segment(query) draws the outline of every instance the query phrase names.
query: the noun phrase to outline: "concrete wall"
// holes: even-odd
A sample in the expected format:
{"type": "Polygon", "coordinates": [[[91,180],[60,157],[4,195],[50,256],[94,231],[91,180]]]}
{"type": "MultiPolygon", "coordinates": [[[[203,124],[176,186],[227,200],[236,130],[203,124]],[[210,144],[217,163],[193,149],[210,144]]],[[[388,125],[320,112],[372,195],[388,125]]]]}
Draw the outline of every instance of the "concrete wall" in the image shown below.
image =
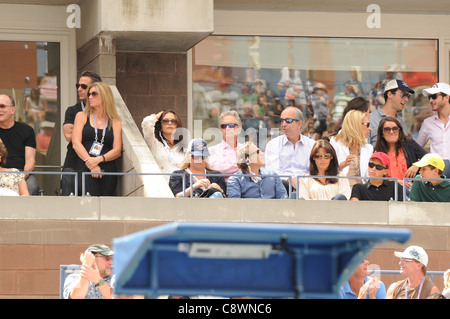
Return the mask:
{"type": "MultiPolygon", "coordinates": [[[[369,256],[370,262],[386,270],[398,270],[398,259],[392,255],[394,250],[402,250],[408,245],[415,244],[423,246],[429,254],[429,270],[443,271],[450,267],[450,217],[449,213],[450,203],[423,203],[312,201],[245,199],[217,199],[212,210],[210,200],[182,198],[176,199],[129,197],[65,197],[31,197],[27,198],[3,197],[0,221],[0,298],[57,298],[59,293],[59,264],[78,263],[79,253],[83,251],[92,243],[103,243],[110,244],[114,238],[174,221],[225,222],[312,224],[336,226],[375,227],[397,227],[411,229],[413,234],[409,242],[404,246],[390,242],[379,245],[369,256]]],[[[387,285],[402,277],[391,275],[383,275],[381,279],[387,285]]],[[[442,277],[435,277],[435,282],[442,290],[442,277]]]]}

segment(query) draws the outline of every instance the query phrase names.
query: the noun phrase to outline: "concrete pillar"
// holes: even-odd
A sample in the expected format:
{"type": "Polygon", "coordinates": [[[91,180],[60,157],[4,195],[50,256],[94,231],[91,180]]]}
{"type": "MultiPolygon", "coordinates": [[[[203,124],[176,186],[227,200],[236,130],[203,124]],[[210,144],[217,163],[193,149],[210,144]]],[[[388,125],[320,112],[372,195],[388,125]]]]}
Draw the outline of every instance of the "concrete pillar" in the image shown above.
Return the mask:
{"type": "Polygon", "coordinates": [[[91,70],[97,73],[101,76],[103,81],[111,85],[116,85],[116,43],[114,37],[107,35],[101,35],[93,38],[80,48],[77,53],[78,57],[78,72],[82,72],[84,70],[91,70]]]}

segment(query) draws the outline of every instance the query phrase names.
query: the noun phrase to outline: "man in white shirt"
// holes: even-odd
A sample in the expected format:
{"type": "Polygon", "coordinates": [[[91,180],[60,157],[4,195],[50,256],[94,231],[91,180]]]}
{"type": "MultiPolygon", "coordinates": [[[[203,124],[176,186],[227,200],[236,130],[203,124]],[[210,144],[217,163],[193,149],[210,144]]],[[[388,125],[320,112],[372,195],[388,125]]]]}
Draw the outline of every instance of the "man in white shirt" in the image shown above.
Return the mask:
{"type": "MultiPolygon", "coordinates": [[[[280,114],[280,128],[284,134],[277,137],[268,142],[265,151],[265,156],[266,168],[274,171],[279,175],[287,175],[292,176],[292,188],[296,188],[297,183],[296,176],[309,174],[309,159],[311,151],[316,141],[301,134],[302,124],[304,120],[303,113],[298,109],[294,107],[288,107],[280,114]]],[[[287,177],[281,176],[282,179],[289,192],[289,182],[287,177]]]]}
{"type": "Polygon", "coordinates": [[[430,153],[435,153],[439,155],[443,158],[446,165],[444,172],[444,176],[450,177],[450,108],[450,85],[446,83],[436,83],[431,87],[422,91],[424,96],[428,97],[432,110],[436,113],[424,120],[420,129],[417,141],[423,148],[430,140],[430,153]]]}

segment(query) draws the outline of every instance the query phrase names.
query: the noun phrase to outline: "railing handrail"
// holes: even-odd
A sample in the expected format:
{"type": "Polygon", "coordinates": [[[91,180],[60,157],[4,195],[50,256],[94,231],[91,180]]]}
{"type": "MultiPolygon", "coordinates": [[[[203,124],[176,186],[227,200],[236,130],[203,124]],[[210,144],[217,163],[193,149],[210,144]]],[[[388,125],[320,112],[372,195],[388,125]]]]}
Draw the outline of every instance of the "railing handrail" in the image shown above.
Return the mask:
{"type": "MultiPolygon", "coordinates": [[[[377,274],[384,275],[382,274],[389,275],[401,275],[400,270],[385,270],[373,269],[369,271],[372,274],[377,274]]],[[[430,280],[434,282],[434,277],[437,276],[444,276],[445,271],[433,271],[427,270],[426,272],[426,276],[430,276],[430,280]]]]}
{"type": "MultiPolygon", "coordinates": [[[[395,185],[394,192],[394,201],[398,201],[398,179],[394,177],[374,177],[364,176],[324,175],[300,175],[270,174],[252,174],[252,176],[261,177],[266,177],[285,178],[289,180],[289,188],[288,197],[291,197],[292,178],[296,178],[296,189],[299,190],[299,182],[300,178],[333,178],[370,180],[369,179],[394,181],[395,185]]],[[[186,182],[184,173],[165,173],[159,172],[155,173],[137,172],[98,172],[94,173],[90,172],[82,172],[82,197],[85,193],[85,175],[111,175],[124,176],[129,175],[148,176],[152,176],[179,175],[183,177],[183,191],[185,195],[185,188],[186,182]]],[[[78,180],[76,177],[79,172],[51,171],[20,171],[6,171],[2,173],[39,175],[73,175],[75,180],[75,196],[78,196],[78,180]]],[[[427,178],[416,177],[412,178],[403,178],[403,183],[405,186],[405,181],[450,181],[450,178],[427,178]]],[[[228,177],[236,175],[236,173],[197,173],[193,174],[190,174],[190,183],[192,186],[192,176],[219,176],[228,177]]],[[[403,202],[407,202],[406,187],[403,187],[403,202]]],[[[296,199],[299,199],[299,193],[296,191],[296,199]]]]}

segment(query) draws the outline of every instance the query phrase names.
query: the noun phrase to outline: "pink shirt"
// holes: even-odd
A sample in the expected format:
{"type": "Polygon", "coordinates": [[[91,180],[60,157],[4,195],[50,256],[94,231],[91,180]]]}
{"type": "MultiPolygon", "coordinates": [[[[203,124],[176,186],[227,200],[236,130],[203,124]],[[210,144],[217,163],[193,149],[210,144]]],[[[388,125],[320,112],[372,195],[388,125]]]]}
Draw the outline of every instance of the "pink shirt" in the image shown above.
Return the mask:
{"type": "MultiPolygon", "coordinates": [[[[233,148],[229,146],[226,142],[222,140],[222,142],[214,146],[208,148],[210,153],[209,162],[210,167],[215,170],[219,171],[224,174],[234,174],[239,170],[237,165],[236,152],[237,148],[233,148]]],[[[225,179],[227,180],[230,176],[226,176],[225,179]]]]}
{"type": "Polygon", "coordinates": [[[437,114],[429,117],[424,120],[420,129],[418,137],[416,141],[423,147],[427,144],[428,140],[430,140],[430,152],[435,153],[439,155],[444,159],[450,159],[450,115],[449,118],[449,123],[448,121],[445,127],[444,124],[439,118],[437,114]]]}

